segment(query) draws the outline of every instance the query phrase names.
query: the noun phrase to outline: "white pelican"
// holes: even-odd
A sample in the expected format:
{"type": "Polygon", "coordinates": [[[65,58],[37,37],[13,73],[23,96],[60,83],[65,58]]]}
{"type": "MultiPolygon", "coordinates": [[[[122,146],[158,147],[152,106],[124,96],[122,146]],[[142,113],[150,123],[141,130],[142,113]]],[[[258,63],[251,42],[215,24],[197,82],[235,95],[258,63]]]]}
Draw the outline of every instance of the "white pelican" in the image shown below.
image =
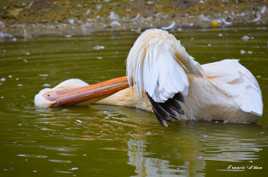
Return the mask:
{"type": "Polygon", "coordinates": [[[257,81],[250,71],[240,64],[238,60],[234,59],[227,59],[212,63],[201,65],[190,56],[180,42],[171,34],[166,31],[155,29],[149,29],[142,33],[135,42],[130,51],[127,58],[127,77],[122,77],[88,86],[88,84],[78,79],[73,79],[65,81],[54,88],[41,90],[35,97],[35,105],[39,107],[52,107],[75,104],[87,101],[95,102],[101,104],[105,104],[125,106],[138,108],[149,111],[153,111],[161,124],[167,127],[167,121],[176,120],[200,120],[211,121],[215,120],[233,123],[249,123],[256,122],[257,118],[263,115],[263,106],[261,90],[257,81]]]}

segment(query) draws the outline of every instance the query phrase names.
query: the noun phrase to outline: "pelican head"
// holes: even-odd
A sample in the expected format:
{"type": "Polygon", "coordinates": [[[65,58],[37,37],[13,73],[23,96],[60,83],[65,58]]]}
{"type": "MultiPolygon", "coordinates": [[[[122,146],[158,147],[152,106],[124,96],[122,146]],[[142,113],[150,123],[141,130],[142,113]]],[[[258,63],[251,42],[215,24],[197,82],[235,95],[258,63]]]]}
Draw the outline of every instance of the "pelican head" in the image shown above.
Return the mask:
{"type": "Polygon", "coordinates": [[[79,79],[69,79],[60,83],[53,88],[45,88],[39,91],[39,93],[35,95],[34,102],[35,105],[40,108],[47,108],[52,107],[52,105],[56,103],[56,98],[57,98],[70,91],[76,89],[86,86],[88,86],[89,85],[85,82],[79,79]]]}

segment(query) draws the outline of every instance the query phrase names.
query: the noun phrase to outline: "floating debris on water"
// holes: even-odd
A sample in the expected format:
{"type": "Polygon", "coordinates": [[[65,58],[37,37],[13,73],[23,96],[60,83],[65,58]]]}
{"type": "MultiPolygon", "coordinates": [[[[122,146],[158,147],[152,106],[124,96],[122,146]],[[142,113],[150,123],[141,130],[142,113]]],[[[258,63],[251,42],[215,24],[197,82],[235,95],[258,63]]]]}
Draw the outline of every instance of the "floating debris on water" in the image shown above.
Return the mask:
{"type": "Polygon", "coordinates": [[[251,50],[247,51],[247,53],[251,55],[252,53],[253,55],[253,51],[249,51],[251,50]]]}
{"type": "Polygon", "coordinates": [[[37,173],[39,171],[35,170],[32,170],[33,173],[37,173]]]}
{"type": "Polygon", "coordinates": [[[8,75],[8,77],[10,80],[13,76],[12,75],[8,75]]]}
{"type": "Polygon", "coordinates": [[[26,55],[28,56],[32,54],[29,52],[25,52],[25,56],[26,55]]]}
{"type": "Polygon", "coordinates": [[[148,136],[153,135],[151,134],[153,133],[149,131],[145,133],[147,137],[148,136]]]}
{"type": "Polygon", "coordinates": [[[77,167],[73,167],[69,170],[74,171],[80,169],[77,167]]]}
{"type": "Polygon", "coordinates": [[[218,34],[219,37],[223,37],[223,34],[221,33],[218,34]]]}
{"type": "Polygon", "coordinates": [[[67,38],[71,38],[73,36],[69,34],[68,34],[64,36],[67,38]]]}
{"type": "Polygon", "coordinates": [[[198,157],[197,155],[197,160],[203,160],[205,158],[203,156],[199,155],[198,157]]]}
{"type": "Polygon", "coordinates": [[[26,59],[23,59],[24,64],[25,63],[26,63],[30,62],[26,59]]]}
{"type": "Polygon", "coordinates": [[[204,138],[208,138],[208,135],[207,134],[203,134],[202,137],[204,138]]]}
{"type": "Polygon", "coordinates": [[[99,56],[96,58],[99,60],[103,59],[103,57],[99,56]]]}
{"type": "Polygon", "coordinates": [[[20,80],[20,78],[16,77],[18,78],[15,78],[16,81],[20,80]]]}
{"type": "Polygon", "coordinates": [[[22,84],[17,84],[18,87],[22,87],[24,85],[22,84]]]}
{"type": "Polygon", "coordinates": [[[92,48],[95,50],[103,50],[105,47],[101,45],[97,45],[92,48]]]}
{"type": "Polygon", "coordinates": [[[240,52],[241,55],[243,55],[247,52],[245,50],[241,49],[240,52]]]}
{"type": "Polygon", "coordinates": [[[45,83],[43,85],[44,88],[48,88],[51,87],[51,84],[45,83]]]}
{"type": "Polygon", "coordinates": [[[1,83],[2,82],[5,82],[7,80],[5,79],[7,78],[4,77],[0,78],[1,83]]]}
{"type": "Polygon", "coordinates": [[[244,41],[249,41],[250,39],[251,38],[247,35],[245,35],[241,37],[241,40],[244,41]]]}
{"type": "Polygon", "coordinates": [[[83,122],[81,120],[77,119],[76,122],[81,124],[83,122]]]}
{"type": "Polygon", "coordinates": [[[207,46],[210,47],[213,45],[209,43],[208,42],[207,46]]]}
{"type": "Polygon", "coordinates": [[[39,74],[40,77],[48,77],[48,74],[39,74]]]}

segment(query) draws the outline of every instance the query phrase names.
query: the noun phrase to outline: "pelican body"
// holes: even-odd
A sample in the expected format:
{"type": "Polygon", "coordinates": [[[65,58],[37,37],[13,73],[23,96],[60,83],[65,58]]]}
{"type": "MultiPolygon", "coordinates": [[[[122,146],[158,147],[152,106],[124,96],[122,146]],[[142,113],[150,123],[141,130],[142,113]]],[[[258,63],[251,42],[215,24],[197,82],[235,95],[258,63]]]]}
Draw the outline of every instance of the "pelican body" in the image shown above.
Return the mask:
{"type": "Polygon", "coordinates": [[[132,107],[154,112],[157,118],[162,125],[167,126],[167,121],[178,120],[185,120],[222,121],[226,123],[254,123],[263,113],[263,106],[261,90],[257,81],[251,72],[241,65],[237,59],[226,59],[216,62],[201,65],[191,56],[174,36],[166,31],[155,29],[149,29],[142,33],[135,42],[130,51],[127,58],[127,76],[114,79],[91,85],[77,79],[68,80],[51,89],[41,90],[35,97],[35,105],[38,107],[54,107],[81,103],[86,102],[132,107]]]}

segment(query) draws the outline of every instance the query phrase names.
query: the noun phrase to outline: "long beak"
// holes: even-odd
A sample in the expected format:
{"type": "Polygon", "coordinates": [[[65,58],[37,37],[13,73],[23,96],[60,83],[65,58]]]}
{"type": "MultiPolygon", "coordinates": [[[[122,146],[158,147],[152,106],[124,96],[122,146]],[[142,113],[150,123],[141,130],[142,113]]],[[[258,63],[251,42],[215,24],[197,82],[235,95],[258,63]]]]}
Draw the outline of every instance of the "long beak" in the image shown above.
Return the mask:
{"type": "Polygon", "coordinates": [[[120,77],[105,81],[90,85],[64,92],[55,94],[49,94],[44,95],[48,100],[53,102],[53,104],[49,107],[54,107],[67,106],[89,101],[95,102],[96,101],[106,97],[119,91],[128,87],[129,87],[127,78],[125,75],[124,77],[120,77]]]}

